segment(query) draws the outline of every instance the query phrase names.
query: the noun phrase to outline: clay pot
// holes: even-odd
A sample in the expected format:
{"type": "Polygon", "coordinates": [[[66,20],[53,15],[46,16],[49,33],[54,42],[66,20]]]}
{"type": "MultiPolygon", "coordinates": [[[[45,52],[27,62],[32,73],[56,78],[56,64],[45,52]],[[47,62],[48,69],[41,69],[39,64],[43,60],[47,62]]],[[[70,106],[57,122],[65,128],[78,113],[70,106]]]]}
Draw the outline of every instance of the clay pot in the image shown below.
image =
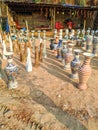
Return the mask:
{"type": "Polygon", "coordinates": [[[78,73],[77,72],[81,62],[80,63],[79,54],[83,51],[79,49],[75,49],[74,51],[75,53],[75,57],[71,62],[71,69],[72,75],[71,73],[71,78],[76,79],[78,79],[78,73]]]}
{"type": "Polygon", "coordinates": [[[68,50],[65,55],[65,62],[64,69],[69,70],[70,70],[70,64],[74,57],[73,56],[72,50],[74,45],[72,44],[68,44],[68,50]]]}
{"type": "Polygon", "coordinates": [[[79,67],[78,71],[79,81],[78,88],[83,90],[87,89],[87,82],[89,78],[91,73],[91,69],[90,62],[92,57],[94,57],[94,54],[90,53],[85,53],[87,52],[83,53],[83,54],[85,57],[85,59],[82,65],[82,66],[79,67]]]}

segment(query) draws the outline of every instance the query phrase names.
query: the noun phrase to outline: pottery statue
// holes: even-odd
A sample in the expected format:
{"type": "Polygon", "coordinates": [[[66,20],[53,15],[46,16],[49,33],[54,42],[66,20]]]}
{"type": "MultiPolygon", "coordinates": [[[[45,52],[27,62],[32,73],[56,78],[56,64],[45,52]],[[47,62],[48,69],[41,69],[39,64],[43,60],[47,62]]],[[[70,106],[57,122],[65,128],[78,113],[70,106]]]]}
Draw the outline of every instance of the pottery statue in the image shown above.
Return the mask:
{"type": "Polygon", "coordinates": [[[93,48],[92,53],[96,56],[98,56],[98,37],[96,37],[98,36],[94,37],[93,42],[93,48]]]}
{"type": "Polygon", "coordinates": [[[50,39],[50,50],[54,50],[54,39],[50,39]]]}
{"type": "Polygon", "coordinates": [[[70,70],[70,64],[74,57],[73,56],[72,50],[74,45],[70,43],[69,45],[68,43],[68,50],[65,55],[65,62],[64,69],[69,70],[70,70]]]}
{"type": "Polygon", "coordinates": [[[61,59],[61,54],[62,44],[62,40],[59,40],[57,47],[57,54],[56,58],[61,59]]]}
{"type": "Polygon", "coordinates": [[[82,54],[86,57],[85,58],[83,64],[79,67],[78,71],[79,81],[78,88],[82,90],[88,89],[87,88],[87,82],[91,74],[91,69],[90,62],[92,57],[94,57],[94,54],[85,52],[85,53],[82,54]]]}
{"type": "Polygon", "coordinates": [[[78,75],[77,71],[79,67],[81,62],[80,63],[79,54],[83,51],[79,49],[75,49],[74,51],[75,53],[75,57],[71,62],[71,69],[72,75],[71,73],[71,78],[76,79],[78,79],[78,75]]]}
{"type": "Polygon", "coordinates": [[[86,38],[86,48],[87,52],[92,52],[92,47],[93,39],[93,35],[87,35],[86,38]]]}
{"type": "Polygon", "coordinates": [[[12,63],[12,59],[8,59],[8,62],[6,67],[5,70],[8,80],[8,88],[10,89],[17,88],[18,87],[18,83],[16,79],[17,78],[18,70],[17,66],[16,66],[12,63]]]}
{"type": "Polygon", "coordinates": [[[62,44],[61,55],[62,61],[64,64],[64,58],[67,51],[67,41],[65,40],[63,40],[62,44]]]}

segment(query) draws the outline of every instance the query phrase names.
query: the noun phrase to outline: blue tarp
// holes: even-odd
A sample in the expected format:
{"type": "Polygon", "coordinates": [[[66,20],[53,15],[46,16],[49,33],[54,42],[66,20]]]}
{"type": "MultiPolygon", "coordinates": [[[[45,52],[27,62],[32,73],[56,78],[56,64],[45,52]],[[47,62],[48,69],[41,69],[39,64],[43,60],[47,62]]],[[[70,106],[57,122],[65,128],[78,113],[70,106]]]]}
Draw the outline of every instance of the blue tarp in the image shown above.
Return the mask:
{"type": "Polygon", "coordinates": [[[6,31],[7,33],[11,31],[10,30],[8,22],[8,18],[7,17],[6,24],[6,31]]]}
{"type": "Polygon", "coordinates": [[[62,6],[67,7],[72,7],[75,8],[73,7],[77,8],[84,7],[79,5],[66,4],[62,4],[62,6]]]}

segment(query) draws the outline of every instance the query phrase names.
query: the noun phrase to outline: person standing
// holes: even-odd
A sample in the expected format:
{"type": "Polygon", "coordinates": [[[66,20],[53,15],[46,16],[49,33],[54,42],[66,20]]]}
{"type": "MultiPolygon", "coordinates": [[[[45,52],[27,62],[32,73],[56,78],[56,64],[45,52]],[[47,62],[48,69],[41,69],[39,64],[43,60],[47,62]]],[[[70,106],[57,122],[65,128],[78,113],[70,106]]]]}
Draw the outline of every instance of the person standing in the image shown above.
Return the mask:
{"type": "Polygon", "coordinates": [[[70,33],[73,28],[73,24],[74,25],[72,21],[68,21],[67,24],[67,25],[70,33]]]}

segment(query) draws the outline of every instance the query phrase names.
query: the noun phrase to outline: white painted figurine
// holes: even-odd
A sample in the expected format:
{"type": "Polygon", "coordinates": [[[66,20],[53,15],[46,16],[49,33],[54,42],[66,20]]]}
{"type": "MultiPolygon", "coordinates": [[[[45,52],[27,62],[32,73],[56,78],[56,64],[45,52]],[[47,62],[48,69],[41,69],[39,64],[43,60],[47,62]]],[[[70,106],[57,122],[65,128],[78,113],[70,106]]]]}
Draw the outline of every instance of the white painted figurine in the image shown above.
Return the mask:
{"type": "Polygon", "coordinates": [[[30,48],[27,48],[27,57],[26,66],[26,70],[27,72],[31,72],[32,70],[32,64],[31,59],[30,48]]]}

